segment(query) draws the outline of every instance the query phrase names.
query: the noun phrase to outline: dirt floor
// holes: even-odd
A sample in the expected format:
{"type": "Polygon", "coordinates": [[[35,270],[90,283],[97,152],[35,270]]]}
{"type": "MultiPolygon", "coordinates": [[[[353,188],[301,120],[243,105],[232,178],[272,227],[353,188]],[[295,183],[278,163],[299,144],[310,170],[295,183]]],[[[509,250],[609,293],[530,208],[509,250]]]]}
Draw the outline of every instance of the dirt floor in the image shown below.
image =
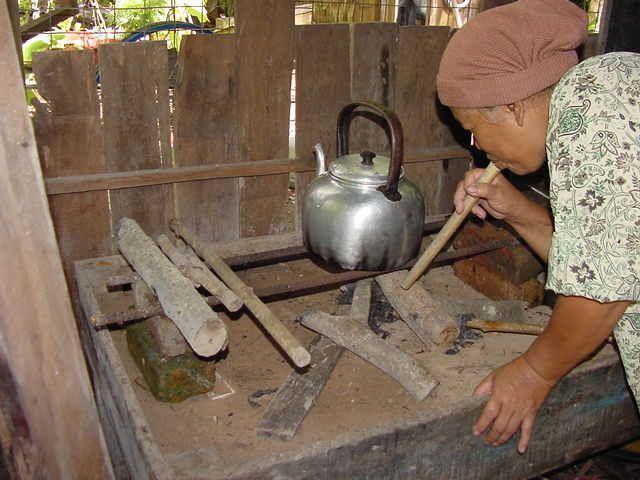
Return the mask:
{"type": "MultiPolygon", "coordinates": [[[[113,338],[134,385],[135,392],[151,428],[153,435],[163,454],[179,473],[186,470],[192,475],[222,477],[226,469],[240,463],[247,464],[278,453],[284,454],[294,448],[299,452],[321,443],[340,442],[341,438],[356,438],[399,421],[408,422],[447,413],[470,396],[475,385],[492,370],[524,351],[532,340],[532,336],[498,333],[489,333],[452,356],[433,348],[429,351],[401,321],[385,324],[384,328],[390,332],[389,341],[411,355],[442,382],[423,402],[416,401],[394,380],[348,351],[343,354],[323,391],[293,440],[288,442],[257,437],[255,428],[273,394],[292,371],[292,367],[251,317],[245,314],[233,318],[221,313],[229,331],[230,342],[227,355],[217,364],[220,378],[215,392],[190,399],[176,405],[156,401],[148,391],[141,375],[128,354],[123,331],[113,332],[113,338]]],[[[322,292],[269,303],[270,307],[304,345],[316,335],[295,321],[305,310],[335,311],[338,289],[322,292]]],[[[451,267],[432,268],[422,281],[424,286],[433,293],[455,297],[482,298],[481,294],[454,277],[451,267]]],[[[252,287],[264,282],[280,282],[293,275],[304,275],[304,261],[279,264],[278,268],[255,269],[246,280],[252,287]]],[[[616,355],[608,345],[599,355],[616,355]]],[[[563,477],[550,477],[554,480],[567,480],[563,477]]]]}

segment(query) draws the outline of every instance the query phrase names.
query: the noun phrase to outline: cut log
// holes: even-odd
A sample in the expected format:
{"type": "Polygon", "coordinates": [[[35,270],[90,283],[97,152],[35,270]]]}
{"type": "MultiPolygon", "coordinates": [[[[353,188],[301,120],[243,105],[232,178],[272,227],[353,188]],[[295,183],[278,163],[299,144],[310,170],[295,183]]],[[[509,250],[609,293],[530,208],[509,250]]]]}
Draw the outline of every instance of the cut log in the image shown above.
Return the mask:
{"type": "Polygon", "coordinates": [[[445,306],[422,287],[419,283],[415,283],[407,291],[401,287],[401,282],[407,271],[398,271],[376,277],[377,282],[390,303],[415,334],[424,342],[426,346],[430,346],[431,342],[439,346],[451,346],[459,336],[459,329],[454,316],[449,314],[445,306]]]}
{"type": "Polygon", "coordinates": [[[420,401],[427,397],[439,382],[434,378],[410,356],[379,337],[370,330],[360,320],[342,316],[336,316],[321,312],[307,312],[301,316],[301,324],[327,337],[375,366],[396,380],[415,398],[420,401]]]}
{"type": "Polygon", "coordinates": [[[237,294],[259,322],[295,364],[301,368],[309,365],[311,358],[310,354],[273,313],[255,294],[229,267],[218,255],[211,243],[203,241],[189,228],[174,220],[171,224],[171,229],[179,236],[183,238],[206,263],[220,277],[223,282],[237,294]]]}
{"type": "Polygon", "coordinates": [[[167,236],[163,234],[157,237],[156,241],[162,250],[184,276],[188,278],[197,285],[201,285],[206,289],[223,304],[228,311],[233,312],[238,311],[243,305],[242,300],[219,280],[197,256],[192,249],[181,241],[177,246],[173,245],[167,236]]]}
{"type": "Polygon", "coordinates": [[[198,355],[208,357],[214,355],[227,346],[227,330],[222,322],[193,286],[163,254],[150,237],[149,238],[135,221],[125,217],[119,221],[117,231],[117,244],[123,255],[156,294],[165,314],[174,321],[188,343],[198,355]]]}

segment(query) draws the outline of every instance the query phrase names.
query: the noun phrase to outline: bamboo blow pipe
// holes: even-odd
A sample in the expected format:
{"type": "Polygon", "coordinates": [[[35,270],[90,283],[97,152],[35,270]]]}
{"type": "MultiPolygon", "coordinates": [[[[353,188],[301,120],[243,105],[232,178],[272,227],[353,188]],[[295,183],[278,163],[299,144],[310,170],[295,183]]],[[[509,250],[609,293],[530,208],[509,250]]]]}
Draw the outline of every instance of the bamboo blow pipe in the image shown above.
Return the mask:
{"type": "Polygon", "coordinates": [[[301,368],[309,365],[311,358],[310,354],[261,300],[254,294],[253,289],[246,285],[216,253],[210,243],[202,240],[190,229],[173,219],[170,223],[170,228],[188,244],[192,247],[195,252],[205,261],[231,290],[242,299],[245,305],[275,341],[296,365],[301,368]]]}
{"type": "MultiPolygon", "coordinates": [[[[454,212],[449,219],[418,260],[401,283],[402,288],[406,290],[410,288],[429,266],[435,257],[448,241],[470,212],[473,207],[478,203],[479,199],[469,196],[465,198],[463,211],[459,213],[454,212]]],[[[497,175],[501,171],[493,163],[489,163],[482,175],[478,180],[478,183],[490,183],[497,175]]]]}

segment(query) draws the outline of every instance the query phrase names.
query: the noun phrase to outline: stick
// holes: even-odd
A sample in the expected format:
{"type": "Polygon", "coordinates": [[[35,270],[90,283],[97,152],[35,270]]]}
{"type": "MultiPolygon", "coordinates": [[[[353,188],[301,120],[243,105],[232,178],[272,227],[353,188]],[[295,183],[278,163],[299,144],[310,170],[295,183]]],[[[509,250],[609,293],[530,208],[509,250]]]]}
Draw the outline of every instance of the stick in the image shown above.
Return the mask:
{"type": "Polygon", "coordinates": [[[221,301],[228,311],[233,312],[238,311],[243,305],[242,300],[222,283],[206,266],[197,256],[192,249],[183,243],[181,249],[173,245],[166,235],[162,234],[157,237],[156,241],[162,250],[184,276],[192,280],[195,284],[200,285],[207,289],[210,293],[221,301]]]}
{"type": "MultiPolygon", "coordinates": [[[[429,266],[435,257],[448,241],[467,216],[473,207],[478,203],[479,199],[467,195],[464,202],[464,210],[460,213],[453,213],[445,225],[427,248],[402,282],[401,285],[404,290],[409,289],[424,272],[429,266]]],[[[500,170],[491,162],[486,168],[482,175],[478,180],[478,183],[489,183],[496,177],[500,170]]]]}
{"type": "MultiPolygon", "coordinates": [[[[303,373],[293,371],[279,389],[257,426],[258,435],[266,437],[274,437],[283,440],[291,440],[309,411],[313,406],[316,399],[326,384],[344,349],[325,336],[318,335],[311,344],[310,351],[312,360],[310,369],[303,373]]],[[[365,279],[357,282],[350,309],[345,305],[339,305],[337,311],[338,315],[347,314],[366,325],[370,311],[371,291],[371,279],[365,279]]]]}
{"type": "Polygon", "coordinates": [[[439,382],[434,378],[410,356],[377,336],[358,320],[343,316],[335,316],[322,312],[307,312],[301,316],[301,324],[325,336],[369,362],[396,380],[415,398],[420,401],[427,397],[439,382]]]}
{"type": "Polygon", "coordinates": [[[530,324],[498,321],[474,319],[471,319],[465,323],[466,327],[483,331],[484,332],[492,332],[515,333],[533,335],[539,335],[544,331],[545,327],[543,326],[530,324]]]}
{"type": "Polygon", "coordinates": [[[277,343],[298,367],[306,367],[310,362],[311,358],[309,353],[260,299],[254,293],[228,266],[216,253],[209,243],[203,241],[190,229],[175,220],[170,225],[172,230],[186,241],[194,250],[215,272],[228,287],[241,298],[246,306],[277,343]]]}
{"type": "Polygon", "coordinates": [[[227,345],[227,332],[226,327],[193,286],[163,254],[150,237],[149,238],[135,221],[129,218],[122,218],[117,225],[117,244],[123,255],[157,295],[166,315],[172,319],[189,344],[197,354],[208,357],[216,354],[227,345]]]}

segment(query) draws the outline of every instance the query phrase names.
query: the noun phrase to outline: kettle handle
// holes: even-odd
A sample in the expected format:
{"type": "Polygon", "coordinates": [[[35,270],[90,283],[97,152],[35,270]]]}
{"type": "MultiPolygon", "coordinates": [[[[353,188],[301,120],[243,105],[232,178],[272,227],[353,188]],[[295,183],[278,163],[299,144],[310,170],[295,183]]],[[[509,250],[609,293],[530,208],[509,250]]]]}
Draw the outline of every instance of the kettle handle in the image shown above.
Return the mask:
{"type": "Polygon", "coordinates": [[[388,127],[391,143],[391,156],[387,181],[386,184],[378,188],[389,200],[394,201],[400,200],[401,196],[398,191],[398,187],[401,167],[403,159],[403,134],[400,121],[394,112],[381,104],[365,101],[358,101],[343,107],[338,116],[337,125],[337,156],[340,157],[349,153],[348,139],[349,135],[349,128],[355,112],[359,107],[366,110],[358,113],[377,123],[381,120],[385,122],[382,127],[388,127]],[[372,111],[376,116],[369,115],[372,111]]]}

